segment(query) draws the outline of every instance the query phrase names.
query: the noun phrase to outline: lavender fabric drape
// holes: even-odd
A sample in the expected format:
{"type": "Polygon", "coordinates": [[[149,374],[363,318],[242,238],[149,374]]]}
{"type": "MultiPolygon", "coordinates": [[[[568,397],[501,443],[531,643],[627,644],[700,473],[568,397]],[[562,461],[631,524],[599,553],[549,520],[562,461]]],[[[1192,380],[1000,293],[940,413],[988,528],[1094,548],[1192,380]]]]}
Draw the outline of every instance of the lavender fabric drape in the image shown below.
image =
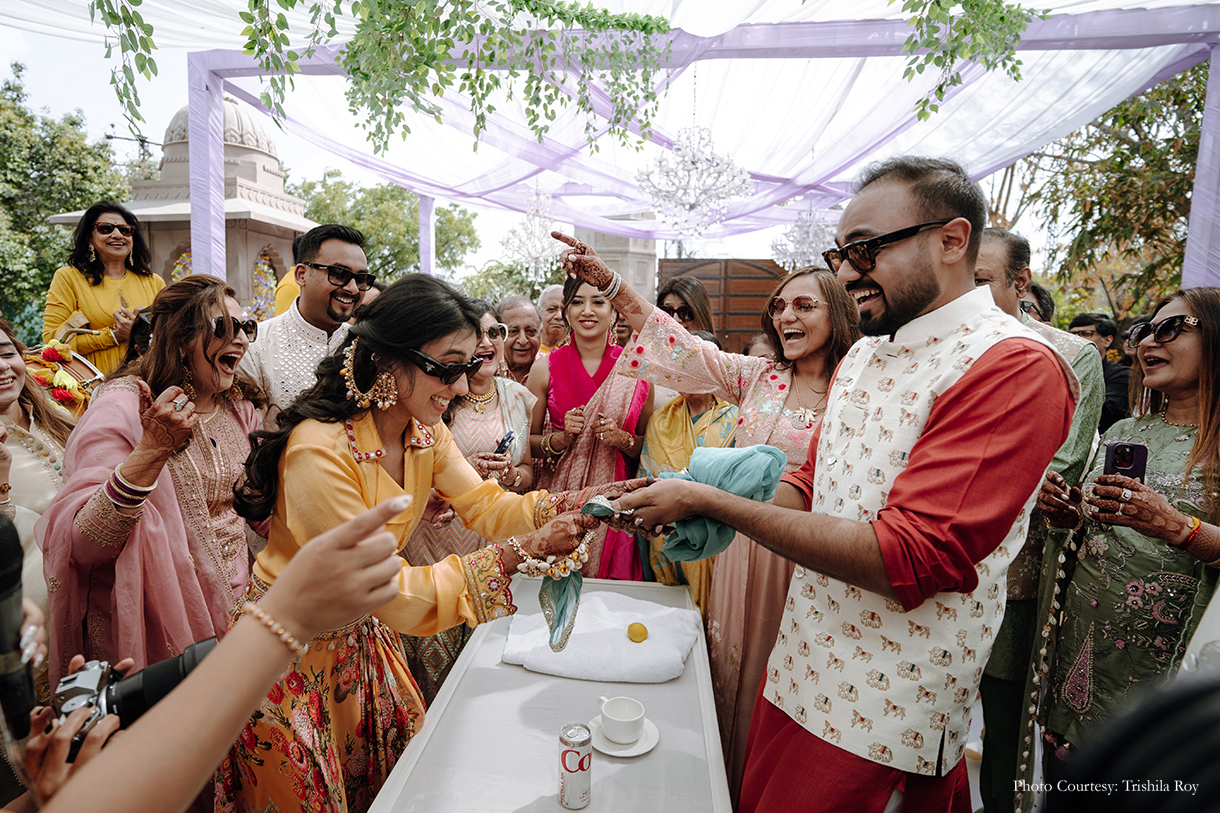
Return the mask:
{"type": "MultiPolygon", "coordinates": [[[[917,122],[912,106],[936,81],[930,72],[910,84],[901,77],[906,60],[899,51],[910,30],[899,6],[880,0],[811,0],[802,4],[768,1],[710,4],[696,0],[602,0],[605,9],[664,14],[675,28],[669,36],[669,68],[654,78],[658,88],[666,91],[642,151],[601,137],[596,153],[587,147],[584,117],[570,110],[560,113],[541,142],[527,129],[522,101],[498,97],[477,151],[470,151],[471,112],[467,100],[454,91],[439,100],[445,122],[408,112],[411,137],[374,156],[343,95],[344,79],[336,60],[343,42],[326,46],[306,62],[285,105],[285,129],[384,179],[435,198],[524,212],[526,193],[536,188],[549,195],[552,217],[600,232],[637,238],[674,239],[682,235],[658,221],[616,219],[652,209],[635,181],[636,173],[667,149],[680,129],[693,123],[710,128],[718,150],[751,173],[753,192],[730,206],[727,219],[705,236],[726,236],[792,222],[799,210],[836,205],[850,195],[851,182],[866,161],[902,152],[954,155],[980,178],[1082,125],[1116,103],[1207,58],[1220,38],[1220,3],[1177,0],[1059,0],[1050,4],[1050,18],[1032,21],[1019,45],[1024,81],[963,65],[964,81],[929,122],[917,122]],[[800,207],[776,206],[799,195],[807,198],[800,207]]],[[[186,8],[169,0],[145,0],[140,11],[156,28],[160,48],[223,48],[191,54],[192,111],[209,101],[219,117],[221,89],[255,105],[262,87],[258,67],[239,50],[243,42],[234,23],[239,0],[209,0],[186,8]]],[[[223,214],[218,204],[220,180],[211,158],[220,154],[219,122],[197,114],[192,119],[192,204],[201,217],[192,234],[196,266],[219,274],[224,267],[223,214]]],[[[1186,279],[1217,281],[1220,265],[1209,261],[1215,215],[1215,115],[1206,117],[1186,279]]],[[[0,7],[0,22],[40,32],[53,28],[68,36],[99,37],[102,30],[88,28],[87,0],[12,0],[0,7]]],[[[597,114],[594,133],[603,134],[613,92],[593,81],[588,88],[597,114]]],[[[295,10],[286,14],[296,39],[309,29],[307,17],[295,10]]],[[[339,18],[340,38],[353,32],[351,20],[339,18]]]]}

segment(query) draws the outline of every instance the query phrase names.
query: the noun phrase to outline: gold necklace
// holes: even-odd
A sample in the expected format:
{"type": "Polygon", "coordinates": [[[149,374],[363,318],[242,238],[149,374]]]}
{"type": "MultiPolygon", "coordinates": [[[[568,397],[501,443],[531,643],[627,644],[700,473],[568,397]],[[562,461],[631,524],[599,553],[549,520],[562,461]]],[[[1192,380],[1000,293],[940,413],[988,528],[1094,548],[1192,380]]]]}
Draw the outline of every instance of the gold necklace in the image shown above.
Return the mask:
{"type": "Polygon", "coordinates": [[[494,385],[484,395],[476,395],[470,392],[463,395],[463,400],[473,405],[476,412],[480,414],[484,413],[488,405],[496,396],[496,389],[494,385]]]}
{"type": "MultiPolygon", "coordinates": [[[[817,419],[821,411],[815,403],[814,407],[805,408],[801,398],[799,381],[794,371],[792,379],[793,390],[797,399],[797,405],[792,422],[793,427],[797,429],[809,429],[817,419]]],[[[825,391],[818,394],[825,396],[825,391]]]]}

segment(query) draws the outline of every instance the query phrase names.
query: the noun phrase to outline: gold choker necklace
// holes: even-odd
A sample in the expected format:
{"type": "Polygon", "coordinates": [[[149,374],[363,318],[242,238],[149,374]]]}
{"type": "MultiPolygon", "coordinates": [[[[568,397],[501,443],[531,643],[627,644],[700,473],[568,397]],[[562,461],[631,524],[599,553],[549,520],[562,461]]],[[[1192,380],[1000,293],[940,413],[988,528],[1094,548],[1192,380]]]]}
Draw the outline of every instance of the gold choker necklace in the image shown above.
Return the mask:
{"type": "Polygon", "coordinates": [[[463,395],[463,399],[474,406],[476,412],[481,414],[485,412],[487,405],[496,397],[496,390],[494,384],[489,391],[483,395],[476,395],[469,392],[463,395]]]}

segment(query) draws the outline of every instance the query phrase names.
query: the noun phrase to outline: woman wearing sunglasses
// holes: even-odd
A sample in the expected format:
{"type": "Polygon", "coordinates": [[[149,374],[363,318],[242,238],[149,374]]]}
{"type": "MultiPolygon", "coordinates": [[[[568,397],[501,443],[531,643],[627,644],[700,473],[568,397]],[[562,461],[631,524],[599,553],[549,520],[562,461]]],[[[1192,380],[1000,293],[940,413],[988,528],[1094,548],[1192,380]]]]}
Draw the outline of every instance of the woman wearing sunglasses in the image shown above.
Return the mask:
{"type": "Polygon", "coordinates": [[[122,362],[129,333],[137,310],[149,305],[166,283],[149,268],[151,256],[135,215],[119,204],[111,201],[101,201],[88,208],[76,226],[68,265],[56,271],[48,292],[42,334],[44,343],[54,338],[63,340],[105,375],[122,362]]]}
{"type": "MultiPolygon", "coordinates": [[[[563,254],[566,271],[605,291],[639,334],[626,350],[627,363],[618,368],[623,374],[665,384],[689,393],[710,393],[739,408],[736,447],[769,443],[788,455],[787,473],[804,464],[812,437],[821,420],[830,374],[858,336],[858,312],[852,298],[829,271],[811,268],[796,271],[779,283],[769,298],[761,318],[762,329],[777,352],[774,359],[720,352],[713,344],[692,337],[676,319],[644,300],[601,261],[591,247],[573,238],[552,233],[573,248],[563,254]]],[[[754,700],[775,641],[793,568],[792,564],[740,534],[731,546],[715,559],[706,611],[709,648],[717,710],[732,796],[737,797],[754,700]]]]}
{"type": "Polygon", "coordinates": [[[117,370],[93,395],[90,406],[71,435],[64,456],[64,486],[36,527],[50,593],[51,685],[64,674],[68,658],[77,653],[113,663],[130,656],[138,669],[183,651],[189,644],[225,632],[231,610],[244,593],[248,574],[246,523],[233,510],[233,489],[250,448],[248,436],[259,424],[255,407],[234,379],[237,364],[249,345],[255,324],[244,320],[234,290],[215,277],[195,274],[164,288],[149,308],[153,335],[147,352],[117,370]]]}
{"type": "Polygon", "coordinates": [[[494,480],[484,480],[467,461],[442,419],[451,402],[470,393],[469,380],[482,372],[488,359],[475,355],[483,333],[483,313],[451,285],[419,273],[394,282],[361,315],[341,349],[320,362],[316,384],[280,414],[278,431],[263,431],[246,465],[246,483],[239,489],[238,510],[251,520],[271,519],[268,546],[257,555],[245,600],[256,603],[305,543],[387,499],[406,493],[414,497],[410,509],[386,524],[402,547],[422,520],[431,491],[450,504],[464,525],[492,544],[462,555],[450,554],[431,566],[417,564],[405,550],[396,598],[380,609],[313,638],[284,678],[268,694],[217,775],[218,810],[366,810],[406,746],[422,725],[425,707],[404,658],[398,635],[428,636],[463,624],[474,625],[515,613],[508,587],[524,553],[540,559],[573,551],[597,523],[576,512],[592,494],[512,494],[494,480]]]}
{"type": "MultiPolygon", "coordinates": [[[[1143,479],[1104,472],[1105,446],[1083,489],[1066,489],[1060,476],[1048,473],[1037,501],[1051,527],[1075,530],[1074,534],[1053,533],[1044,560],[1040,618],[1045,649],[1034,655],[1039,685],[1029,687],[1030,693],[1047,689],[1039,717],[1047,736],[1050,771],[1075,748],[1093,744],[1101,724],[1177,665],[1214,590],[1220,557],[1220,498],[1220,375],[1220,288],[1195,288],[1181,291],[1158,302],[1152,321],[1134,325],[1128,338],[1139,358],[1132,368],[1132,417],[1117,422],[1103,434],[1105,443],[1143,444],[1147,459],[1143,479]]],[[[1140,450],[1110,450],[1120,470],[1138,474],[1140,450]]]]}
{"type": "MultiPolygon", "coordinates": [[[[636,471],[645,430],[653,409],[653,393],[648,384],[618,376],[624,351],[614,340],[615,310],[606,296],[580,279],[569,279],[564,283],[562,313],[569,337],[548,355],[537,358],[526,383],[537,399],[531,418],[531,450],[542,462],[537,475],[540,487],[562,490],[601,485],[624,479],[636,471]]],[[[638,581],[643,579],[642,563],[632,534],[606,527],[592,549],[587,574],[599,577],[638,581]]]]}
{"type": "MultiPolygon", "coordinates": [[[[473,356],[482,363],[468,378],[468,392],[453,399],[443,418],[458,449],[483,480],[495,479],[505,489],[522,494],[529,491],[534,477],[529,448],[529,420],[535,397],[521,384],[496,374],[504,365],[506,326],[498,321],[490,304],[482,300],[470,301],[480,315],[480,337],[473,356]]],[[[453,664],[475,629],[465,623],[431,636],[401,636],[408,663],[426,706],[431,704],[453,664]]],[[[442,522],[419,522],[405,545],[402,556],[415,565],[433,565],[451,555],[466,556],[489,544],[479,533],[466,527],[447,504],[439,506],[442,522]]]]}
{"type": "Polygon", "coordinates": [[[698,330],[715,333],[712,323],[710,299],[703,284],[697,279],[679,276],[672,278],[661,287],[656,296],[656,306],[678,321],[688,332],[698,330]]]}

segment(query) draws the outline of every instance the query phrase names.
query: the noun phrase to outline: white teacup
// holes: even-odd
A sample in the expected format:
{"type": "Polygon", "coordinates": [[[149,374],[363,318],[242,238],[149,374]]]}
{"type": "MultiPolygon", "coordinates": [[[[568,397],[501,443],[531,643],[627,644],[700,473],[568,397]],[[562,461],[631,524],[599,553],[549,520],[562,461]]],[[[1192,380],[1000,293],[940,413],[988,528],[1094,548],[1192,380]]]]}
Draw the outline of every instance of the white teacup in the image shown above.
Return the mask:
{"type": "Polygon", "coordinates": [[[607,739],[620,744],[629,744],[637,741],[643,732],[644,710],[643,704],[632,698],[622,696],[611,698],[601,696],[599,700],[601,715],[601,732],[607,739]]]}

